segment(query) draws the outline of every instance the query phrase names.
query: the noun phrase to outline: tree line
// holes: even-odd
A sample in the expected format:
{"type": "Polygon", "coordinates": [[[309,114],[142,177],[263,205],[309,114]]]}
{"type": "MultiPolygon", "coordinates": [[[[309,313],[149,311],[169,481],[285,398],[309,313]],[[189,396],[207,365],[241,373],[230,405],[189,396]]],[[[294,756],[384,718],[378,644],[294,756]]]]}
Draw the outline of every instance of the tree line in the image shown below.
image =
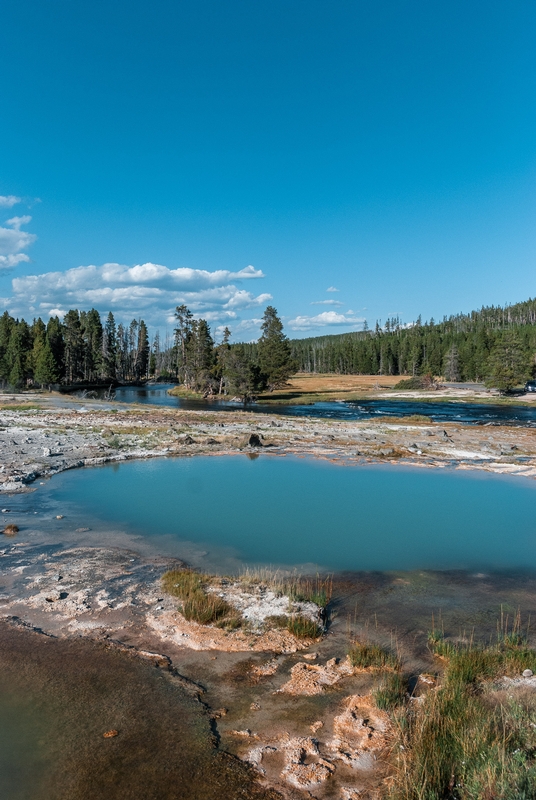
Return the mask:
{"type": "Polygon", "coordinates": [[[51,317],[46,325],[41,318],[35,319],[30,326],[24,319],[15,319],[6,311],[0,318],[0,380],[3,385],[19,388],[36,385],[49,387],[54,384],[97,383],[107,381],[139,381],[147,378],[150,370],[151,353],[147,326],[143,320],[134,320],[127,326],[122,324],[116,325],[114,316],[110,311],[103,326],[99,312],[92,308],[88,311],[69,310],[62,321],[56,316],[51,317]]]}
{"type": "Polygon", "coordinates": [[[266,307],[262,324],[262,332],[254,360],[245,345],[229,345],[231,333],[226,327],[221,342],[216,345],[206,319],[196,319],[188,308],[183,305],[176,308],[174,336],[162,342],[157,331],[150,343],[147,326],[143,319],[133,321],[128,325],[116,324],[113,313],[109,312],[103,325],[98,310],[83,311],[69,310],[62,321],[55,315],[45,324],[40,317],[30,325],[23,319],[15,319],[6,311],[0,318],[0,381],[2,385],[20,389],[31,386],[97,384],[111,381],[120,383],[139,382],[154,378],[178,380],[185,389],[204,396],[232,394],[247,402],[264,389],[272,390],[285,383],[297,367],[291,356],[290,344],[283,331],[283,326],[275,308],[266,307]]]}
{"type": "Polygon", "coordinates": [[[505,307],[486,307],[474,312],[446,317],[440,322],[418,320],[410,326],[404,326],[398,318],[388,319],[385,325],[352,333],[288,340],[275,307],[268,306],[264,312],[260,339],[255,343],[230,344],[231,332],[226,327],[221,341],[216,344],[206,319],[196,319],[184,304],[175,309],[175,330],[162,341],[158,331],[150,342],[147,325],[142,318],[127,325],[116,323],[113,313],[109,312],[103,324],[98,310],[69,310],[62,321],[55,315],[45,324],[39,317],[30,325],[23,319],[15,319],[6,311],[0,318],[0,383],[12,387],[90,384],[116,381],[120,383],[139,382],[152,378],[179,380],[186,390],[205,395],[234,395],[246,402],[265,389],[271,390],[283,386],[293,372],[420,376],[439,376],[448,381],[484,381],[501,389],[510,388],[535,375],[536,333],[536,300],[532,300],[505,307]]]}
{"type": "Polygon", "coordinates": [[[374,330],[301,339],[291,341],[292,355],[300,371],[326,373],[416,376],[430,375],[443,377],[446,381],[465,381],[486,382],[499,388],[510,388],[534,376],[536,347],[536,300],[532,300],[505,307],[484,307],[478,311],[446,317],[441,322],[429,321],[423,323],[420,317],[412,326],[403,326],[398,318],[389,319],[383,327],[378,323],[374,330]]]}

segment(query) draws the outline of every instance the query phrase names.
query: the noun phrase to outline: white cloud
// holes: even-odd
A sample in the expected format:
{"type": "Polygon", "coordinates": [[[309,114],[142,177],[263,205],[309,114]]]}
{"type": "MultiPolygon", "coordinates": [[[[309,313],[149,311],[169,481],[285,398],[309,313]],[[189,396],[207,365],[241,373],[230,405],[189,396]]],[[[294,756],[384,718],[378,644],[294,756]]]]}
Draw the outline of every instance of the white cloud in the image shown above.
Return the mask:
{"type": "Polygon", "coordinates": [[[340,290],[332,286],[329,286],[326,291],[329,292],[339,292],[340,290]]]}
{"type": "Polygon", "coordinates": [[[30,260],[28,255],[19,251],[25,250],[37,239],[36,235],[21,230],[21,226],[27,224],[31,221],[31,217],[26,215],[20,217],[16,216],[8,220],[5,225],[11,227],[0,227],[0,268],[11,268],[22,262],[27,262],[30,260]]]}
{"type": "Polygon", "coordinates": [[[255,294],[235,284],[239,281],[264,278],[262,271],[250,266],[236,272],[225,270],[210,271],[187,268],[170,269],[166,266],[150,263],[132,266],[109,263],[100,266],[91,265],[72,268],[63,272],[53,272],[16,278],[12,280],[13,296],[7,304],[14,312],[23,313],[33,304],[41,315],[62,315],[70,308],[86,309],[93,306],[103,313],[111,310],[122,320],[141,315],[152,325],[159,326],[166,322],[169,326],[174,323],[173,311],[176,306],[185,303],[197,317],[203,317],[212,324],[227,324],[235,319],[240,324],[240,313],[267,304],[273,297],[267,293],[255,294]]]}
{"type": "Polygon", "coordinates": [[[335,306],[339,307],[344,305],[344,303],[340,301],[338,301],[331,299],[327,299],[329,300],[315,301],[314,301],[309,304],[314,305],[328,305],[335,306]]]}
{"type": "Polygon", "coordinates": [[[364,322],[364,318],[357,317],[349,314],[344,314],[334,311],[326,311],[314,316],[298,316],[287,323],[292,330],[299,331],[309,331],[316,328],[321,328],[329,326],[339,326],[354,327],[359,326],[364,322]]]}
{"type": "Polygon", "coordinates": [[[22,200],[21,198],[13,195],[4,196],[0,195],[0,207],[5,208],[10,208],[14,205],[19,204],[22,200]]]}

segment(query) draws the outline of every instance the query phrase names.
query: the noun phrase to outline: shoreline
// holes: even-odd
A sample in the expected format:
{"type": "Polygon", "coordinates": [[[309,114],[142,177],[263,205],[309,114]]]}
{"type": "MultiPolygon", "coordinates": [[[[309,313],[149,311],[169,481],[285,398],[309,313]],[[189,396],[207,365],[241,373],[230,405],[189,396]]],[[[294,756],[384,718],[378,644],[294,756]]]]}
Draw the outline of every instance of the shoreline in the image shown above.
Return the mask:
{"type": "MultiPolygon", "coordinates": [[[[445,629],[453,636],[467,624],[478,625],[483,639],[492,634],[502,604],[510,609],[521,608],[523,615],[536,613],[536,575],[424,571],[377,573],[337,573],[329,627],[321,639],[299,641],[282,633],[234,632],[187,622],[177,609],[177,599],[163,594],[160,579],[166,569],[186,566],[180,559],[142,555],[133,548],[49,545],[23,534],[1,540],[0,615],[6,623],[37,629],[61,641],[83,640],[125,651],[184,681],[184,689],[202,687],[202,705],[210,710],[211,723],[221,750],[252,766],[258,784],[288,800],[331,797],[336,786],[344,800],[379,796],[393,773],[388,750],[392,732],[388,718],[378,714],[371,697],[381,677],[376,671],[351,668],[347,656],[352,640],[370,638],[400,653],[406,670],[417,677],[438,670],[425,642],[432,615],[440,613],[445,629]],[[370,745],[363,743],[364,720],[372,718],[385,732],[370,745]]],[[[398,420],[335,421],[238,412],[183,411],[179,409],[118,404],[111,410],[73,402],[65,408],[0,409],[0,454],[4,492],[32,491],[32,483],[69,469],[137,458],[270,453],[327,459],[340,464],[383,464],[410,467],[475,469],[536,478],[536,444],[532,429],[398,420]]]]}
{"type": "Polygon", "coordinates": [[[20,396],[13,395],[12,410],[9,402],[0,407],[0,493],[28,491],[32,483],[70,469],[127,460],[160,457],[268,452],[327,459],[349,464],[391,463],[401,466],[483,470],[491,473],[536,478],[536,442],[531,429],[521,426],[436,422],[392,417],[346,421],[239,411],[188,411],[168,407],[117,403],[112,410],[93,402],[90,409],[75,400],[59,408],[46,403],[25,408],[20,396]]]}

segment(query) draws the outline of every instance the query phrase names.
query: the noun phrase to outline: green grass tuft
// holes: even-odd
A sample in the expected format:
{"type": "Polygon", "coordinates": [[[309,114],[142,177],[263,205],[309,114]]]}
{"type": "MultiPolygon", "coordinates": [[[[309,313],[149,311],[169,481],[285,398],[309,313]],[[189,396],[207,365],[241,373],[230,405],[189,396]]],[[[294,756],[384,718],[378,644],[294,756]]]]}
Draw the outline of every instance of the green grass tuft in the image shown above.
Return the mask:
{"type": "Polygon", "coordinates": [[[349,653],[349,658],[353,667],[360,668],[368,668],[370,667],[381,668],[390,667],[388,668],[398,669],[400,665],[398,657],[386,650],[375,644],[359,643],[355,642],[349,653]]]}
{"type": "MultiPolygon", "coordinates": [[[[406,729],[401,735],[404,748],[400,754],[401,766],[391,796],[397,800],[504,800],[536,800],[536,698],[525,695],[516,700],[500,692],[494,692],[491,681],[509,672],[519,675],[523,669],[532,668],[536,661],[536,652],[525,645],[517,646],[510,641],[490,647],[468,647],[449,645],[443,684],[426,696],[423,704],[408,715],[406,729]]],[[[446,643],[442,637],[435,637],[433,644],[446,650],[446,643]]],[[[376,702],[387,704],[388,699],[379,688],[376,702]]]]}
{"type": "Polygon", "coordinates": [[[403,704],[407,697],[407,682],[403,675],[399,672],[387,673],[383,678],[378,688],[374,690],[373,694],[377,707],[385,711],[390,711],[403,704]]]}
{"type": "Polygon", "coordinates": [[[207,593],[204,587],[209,580],[208,576],[188,569],[184,570],[170,570],[162,575],[162,587],[165,592],[182,600],[182,614],[187,620],[197,622],[205,625],[222,621],[227,617],[236,619],[236,612],[226,601],[212,593],[207,593]]]}

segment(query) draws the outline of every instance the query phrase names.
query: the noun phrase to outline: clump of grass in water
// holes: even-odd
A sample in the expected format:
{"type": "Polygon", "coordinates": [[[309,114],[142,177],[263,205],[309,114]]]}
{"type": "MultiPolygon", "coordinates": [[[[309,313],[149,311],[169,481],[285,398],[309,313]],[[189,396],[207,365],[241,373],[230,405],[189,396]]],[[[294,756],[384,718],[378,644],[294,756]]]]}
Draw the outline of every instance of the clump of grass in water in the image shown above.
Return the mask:
{"type": "Polygon", "coordinates": [[[277,570],[263,569],[253,569],[247,568],[240,576],[241,580],[253,584],[265,584],[281,596],[288,596],[291,601],[300,602],[312,602],[324,609],[330,602],[333,591],[333,581],[331,576],[322,577],[318,573],[315,578],[294,574],[288,575],[277,570]]]}
{"type": "Polygon", "coordinates": [[[165,592],[179,598],[183,601],[182,611],[183,615],[187,620],[197,622],[205,625],[224,621],[227,616],[235,620],[232,624],[236,628],[236,616],[232,608],[226,601],[216,595],[207,593],[204,588],[210,577],[190,570],[170,570],[162,575],[162,587],[165,592]]]}
{"type": "MultiPolygon", "coordinates": [[[[518,645],[509,640],[487,647],[450,645],[443,682],[437,690],[429,693],[422,706],[407,715],[405,729],[400,725],[401,740],[404,746],[400,753],[401,765],[391,797],[401,800],[475,800],[482,798],[509,800],[534,800],[536,796],[536,703],[533,699],[522,703],[511,698],[505,700],[485,691],[484,682],[512,671],[518,675],[523,669],[536,669],[536,653],[523,642],[518,645]]],[[[442,635],[435,644],[447,645],[442,635]]]]}
{"type": "Polygon", "coordinates": [[[19,532],[19,527],[15,524],[11,523],[7,525],[6,525],[3,531],[4,534],[10,536],[14,535],[19,532]]]}
{"type": "Polygon", "coordinates": [[[289,616],[283,615],[274,615],[266,618],[265,622],[269,625],[283,629],[285,629],[298,638],[306,638],[315,639],[320,637],[322,633],[322,628],[316,622],[301,615],[293,615],[289,616]]]}
{"type": "Polygon", "coordinates": [[[381,710],[388,711],[392,711],[399,706],[403,704],[407,697],[407,683],[406,679],[400,671],[385,674],[378,688],[374,690],[373,694],[376,704],[381,710]]]}
{"type": "Polygon", "coordinates": [[[353,667],[362,668],[370,668],[368,667],[383,668],[388,667],[396,670],[400,668],[400,662],[397,656],[376,644],[362,643],[355,642],[348,654],[351,663],[353,667]]]}

